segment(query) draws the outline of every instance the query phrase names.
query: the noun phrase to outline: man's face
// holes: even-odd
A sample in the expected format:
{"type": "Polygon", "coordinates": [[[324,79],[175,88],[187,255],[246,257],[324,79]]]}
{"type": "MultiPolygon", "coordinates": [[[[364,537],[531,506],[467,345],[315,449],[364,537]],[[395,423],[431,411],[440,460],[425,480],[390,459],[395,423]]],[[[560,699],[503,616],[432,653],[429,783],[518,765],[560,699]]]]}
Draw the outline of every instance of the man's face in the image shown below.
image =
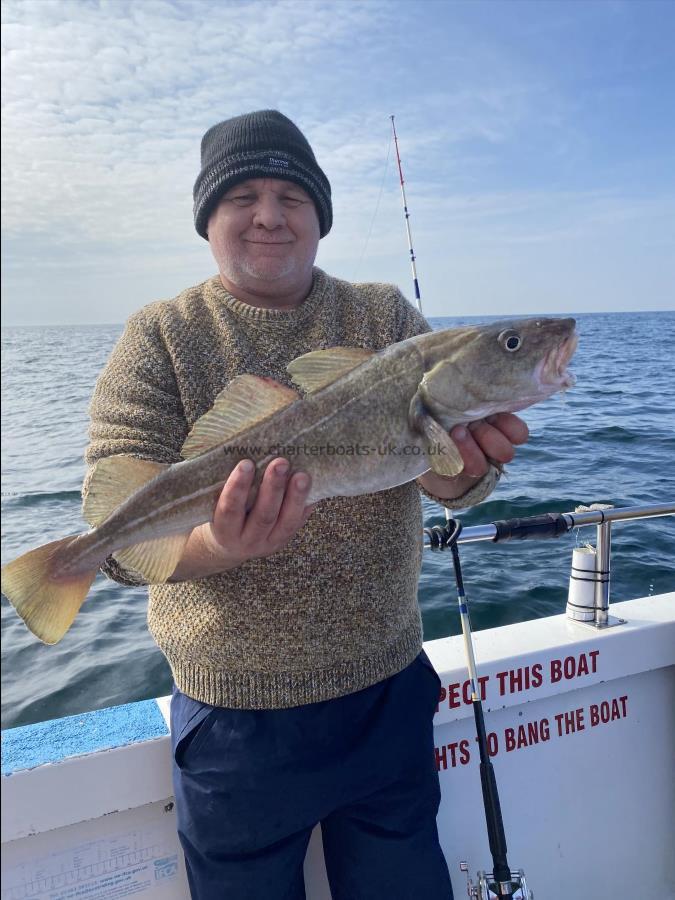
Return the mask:
{"type": "Polygon", "coordinates": [[[320,233],[318,216],[312,199],[304,190],[293,182],[277,179],[255,178],[238,184],[225,193],[209,219],[207,228],[209,243],[226,286],[238,288],[248,293],[269,296],[278,293],[282,295],[299,289],[311,282],[311,273],[317,250],[320,233]]]}

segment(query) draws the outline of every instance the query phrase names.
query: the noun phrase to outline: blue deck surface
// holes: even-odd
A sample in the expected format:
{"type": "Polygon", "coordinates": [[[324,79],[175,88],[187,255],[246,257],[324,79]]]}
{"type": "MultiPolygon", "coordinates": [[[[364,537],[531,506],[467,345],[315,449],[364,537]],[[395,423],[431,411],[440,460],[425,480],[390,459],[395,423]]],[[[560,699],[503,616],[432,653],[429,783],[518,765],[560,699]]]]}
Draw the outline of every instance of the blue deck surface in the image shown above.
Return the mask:
{"type": "Polygon", "coordinates": [[[31,769],[47,763],[54,763],[70,757],[123,746],[168,735],[169,729],[155,700],[146,700],[54,720],[9,729],[2,732],[2,775],[9,775],[20,770],[31,769]]]}

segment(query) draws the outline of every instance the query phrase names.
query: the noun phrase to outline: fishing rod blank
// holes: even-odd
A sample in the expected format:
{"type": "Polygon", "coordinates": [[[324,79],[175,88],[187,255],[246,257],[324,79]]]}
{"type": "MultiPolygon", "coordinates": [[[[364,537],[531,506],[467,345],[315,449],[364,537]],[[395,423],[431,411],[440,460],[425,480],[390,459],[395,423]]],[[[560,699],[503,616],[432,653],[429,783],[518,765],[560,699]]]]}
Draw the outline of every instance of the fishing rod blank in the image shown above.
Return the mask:
{"type": "MultiPolygon", "coordinates": [[[[401,162],[395,125],[394,121],[395,117],[391,115],[392,128],[396,154],[405,219],[406,230],[414,285],[415,296],[419,312],[422,313],[422,307],[421,296],[416,268],[416,259],[413,247],[410,225],[410,214],[408,210],[401,162]]],[[[450,524],[451,518],[450,511],[446,508],[445,510],[446,522],[450,524]]]]}
{"type": "MultiPolygon", "coordinates": [[[[492,873],[478,872],[478,885],[473,885],[470,879],[468,883],[470,896],[487,900],[492,896],[499,898],[512,898],[519,897],[523,900],[531,900],[532,896],[527,887],[523,870],[512,871],[507,860],[507,846],[495,773],[489,756],[483,711],[480,695],[467,600],[465,593],[458,547],[458,540],[463,526],[458,520],[449,520],[446,526],[437,526],[425,530],[432,548],[441,550],[447,547],[451,549],[457,592],[458,604],[470,683],[472,705],[476,729],[480,760],[479,767],[489,846],[493,862],[492,873]]],[[[466,872],[468,867],[462,863],[461,869],[466,872]]]]}
{"type": "Polygon", "coordinates": [[[407,205],[402,168],[394,120],[394,115],[390,115],[391,120],[397,160],[403,204],[409,251],[414,285],[415,297],[417,302],[418,310],[422,313],[421,297],[416,267],[416,258],[413,248],[410,224],[409,220],[410,216],[407,205]]]}

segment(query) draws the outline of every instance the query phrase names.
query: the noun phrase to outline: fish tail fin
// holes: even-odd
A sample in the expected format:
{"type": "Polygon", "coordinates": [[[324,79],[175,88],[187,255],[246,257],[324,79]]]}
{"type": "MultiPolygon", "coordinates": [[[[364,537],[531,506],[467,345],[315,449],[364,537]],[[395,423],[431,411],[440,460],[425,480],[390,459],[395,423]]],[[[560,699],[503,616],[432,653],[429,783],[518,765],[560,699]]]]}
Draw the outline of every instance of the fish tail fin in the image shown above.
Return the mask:
{"type": "Polygon", "coordinates": [[[1,573],[1,589],[32,633],[45,643],[54,645],[62,638],[71,625],[97,574],[97,569],[77,572],[56,578],[53,574],[55,560],[75,539],[71,537],[51,542],[26,553],[4,566],[1,573]]]}

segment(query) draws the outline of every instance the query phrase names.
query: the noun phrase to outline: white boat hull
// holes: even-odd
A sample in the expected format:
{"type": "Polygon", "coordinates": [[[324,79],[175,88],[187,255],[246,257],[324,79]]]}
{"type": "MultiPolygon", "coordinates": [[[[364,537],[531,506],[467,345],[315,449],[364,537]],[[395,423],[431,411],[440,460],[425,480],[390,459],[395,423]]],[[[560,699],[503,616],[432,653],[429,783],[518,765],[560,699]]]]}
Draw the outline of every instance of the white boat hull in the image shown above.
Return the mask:
{"type": "MultiPolygon", "coordinates": [[[[529,887],[543,900],[675,897],[675,593],[614,604],[611,611],[627,624],[599,632],[559,616],[478,632],[474,636],[479,673],[485,688],[484,705],[512,867],[526,870],[529,887]]],[[[2,833],[2,900],[115,900],[133,895],[164,900],[185,900],[189,897],[173,808],[167,698],[3,732],[4,779],[2,833]]],[[[456,899],[466,895],[466,881],[458,862],[466,860],[471,874],[491,867],[478,772],[478,759],[461,636],[429,642],[424,646],[445,687],[434,724],[443,800],[438,819],[442,845],[450,868],[456,899]]],[[[318,828],[313,835],[305,866],[308,900],[330,900],[318,828]]]]}

